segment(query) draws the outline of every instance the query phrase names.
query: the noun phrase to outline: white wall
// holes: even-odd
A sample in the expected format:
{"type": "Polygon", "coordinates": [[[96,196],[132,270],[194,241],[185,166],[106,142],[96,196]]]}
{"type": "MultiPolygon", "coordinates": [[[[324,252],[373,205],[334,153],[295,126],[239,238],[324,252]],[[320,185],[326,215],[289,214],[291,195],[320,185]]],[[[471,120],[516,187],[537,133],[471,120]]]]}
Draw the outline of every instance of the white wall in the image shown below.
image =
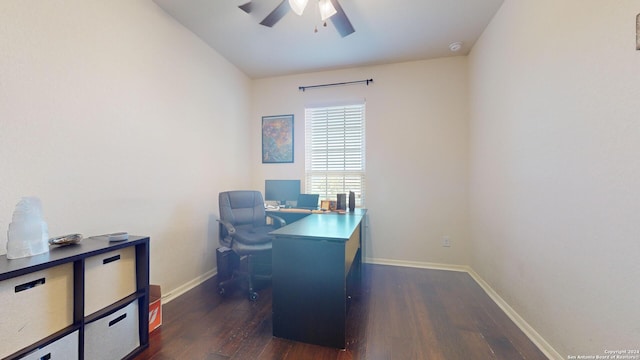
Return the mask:
{"type": "Polygon", "coordinates": [[[250,80],[200,40],[160,10],[152,1],[104,0],[35,1],[3,0],[0,4],[0,253],[6,253],[6,232],[15,205],[22,196],[33,195],[41,198],[50,236],[78,233],[88,236],[120,231],[151,236],[151,281],[163,285],[165,293],[215,268],[215,249],[218,243],[215,222],[217,215],[217,193],[238,184],[249,184],[248,113],[250,80]]]}
{"type": "Polygon", "coordinates": [[[253,86],[252,127],[252,176],[254,188],[264,190],[264,179],[279,179],[283,178],[304,179],[304,107],[350,103],[366,101],[366,163],[367,169],[366,206],[369,210],[369,228],[364,256],[370,261],[391,260],[398,262],[426,262],[468,265],[467,173],[468,113],[467,82],[467,62],[465,56],[440,59],[255,80],[253,86]],[[295,162],[291,164],[261,164],[261,115],[295,114],[295,162]],[[362,84],[298,91],[299,86],[359,80],[373,78],[375,82],[368,86],[362,84]],[[453,244],[451,248],[442,248],[442,235],[449,235],[453,244]]]}
{"type": "Polygon", "coordinates": [[[569,355],[604,355],[605,350],[638,349],[640,337],[640,258],[640,161],[640,106],[640,51],[635,50],[635,20],[640,8],[639,0],[620,0],[613,3],[596,0],[536,1],[507,0],[473,49],[469,60],[471,105],[470,142],[470,209],[473,268],[565,358],[569,355]]]}
{"type": "Polygon", "coordinates": [[[150,2],[77,0],[36,2],[9,0],[0,2],[0,254],[5,251],[7,229],[14,206],[25,194],[41,197],[51,236],[80,232],[86,236],[119,231],[152,236],[151,279],[169,292],[215,268],[217,192],[240,188],[264,189],[264,179],[304,177],[304,107],[367,100],[367,202],[370,218],[365,254],[369,261],[418,262],[470,265],[562,355],[600,355],[606,350],[636,348],[640,337],[639,284],[640,183],[638,105],[640,52],[635,51],[635,17],[640,10],[639,0],[619,0],[614,7],[597,0],[535,1],[507,0],[469,56],[331,71],[252,81],[150,2]],[[261,115],[295,114],[295,164],[261,164],[261,115]],[[374,84],[299,91],[297,86],[365,79],[374,77],[374,84]],[[441,247],[442,235],[450,235],[453,247],[441,247]]]}

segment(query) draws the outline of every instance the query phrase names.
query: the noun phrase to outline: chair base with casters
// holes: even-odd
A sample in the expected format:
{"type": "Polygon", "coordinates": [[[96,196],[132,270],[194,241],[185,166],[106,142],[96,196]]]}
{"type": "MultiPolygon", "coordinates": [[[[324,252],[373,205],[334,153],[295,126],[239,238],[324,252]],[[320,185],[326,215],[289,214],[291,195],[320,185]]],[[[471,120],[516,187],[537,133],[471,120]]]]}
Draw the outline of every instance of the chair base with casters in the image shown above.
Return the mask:
{"type": "MultiPolygon", "coordinates": [[[[224,266],[229,266],[228,271],[222,272],[229,275],[221,277],[217,288],[219,295],[224,296],[228,294],[231,288],[248,283],[248,299],[255,302],[259,296],[256,290],[255,283],[261,281],[267,282],[271,280],[270,270],[267,274],[256,273],[255,268],[259,265],[265,265],[271,266],[270,261],[266,264],[266,261],[258,262],[261,258],[271,258],[271,248],[261,253],[254,252],[242,255],[238,254],[234,251],[229,251],[228,260],[223,262],[224,266]],[[244,266],[247,270],[243,269],[244,266]]],[[[219,265],[222,260],[218,260],[219,265]]]]}
{"type": "MultiPolygon", "coordinates": [[[[264,257],[269,259],[269,268],[271,263],[271,252],[273,236],[268,233],[285,224],[284,220],[276,216],[266,214],[262,194],[258,191],[229,191],[219,193],[220,220],[218,219],[220,232],[219,237],[220,245],[233,251],[239,259],[243,259],[247,271],[240,271],[239,267],[226,273],[232,275],[227,279],[220,279],[218,290],[222,296],[226,293],[228,287],[241,281],[247,281],[249,288],[249,299],[255,301],[258,296],[254,286],[254,280],[270,280],[271,275],[261,275],[255,274],[256,258],[264,257]],[[268,215],[273,219],[269,225],[266,220],[268,215]]],[[[224,268],[224,264],[219,263],[219,270],[224,268]]]]}

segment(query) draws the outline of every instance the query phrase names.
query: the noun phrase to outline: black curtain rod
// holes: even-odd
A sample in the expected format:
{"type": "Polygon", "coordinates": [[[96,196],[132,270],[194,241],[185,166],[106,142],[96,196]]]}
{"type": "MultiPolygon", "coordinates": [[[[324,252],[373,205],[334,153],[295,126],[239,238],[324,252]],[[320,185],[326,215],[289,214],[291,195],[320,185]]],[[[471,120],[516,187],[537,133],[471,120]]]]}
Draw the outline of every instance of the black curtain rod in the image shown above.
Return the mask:
{"type": "Polygon", "coordinates": [[[353,84],[362,83],[366,83],[367,86],[374,81],[372,80],[374,79],[365,79],[367,80],[362,80],[346,82],[336,83],[324,84],[308,86],[299,86],[299,90],[303,91],[303,92],[307,89],[323,87],[336,86],[346,85],[353,84]]]}

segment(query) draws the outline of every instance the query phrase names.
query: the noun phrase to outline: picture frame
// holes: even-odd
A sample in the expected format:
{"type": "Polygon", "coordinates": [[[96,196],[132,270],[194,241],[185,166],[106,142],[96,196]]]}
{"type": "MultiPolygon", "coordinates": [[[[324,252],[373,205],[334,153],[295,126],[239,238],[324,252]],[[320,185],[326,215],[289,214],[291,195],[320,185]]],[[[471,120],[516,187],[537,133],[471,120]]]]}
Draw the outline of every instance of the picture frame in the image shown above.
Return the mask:
{"type": "Polygon", "coordinates": [[[288,115],[262,116],[262,163],[294,163],[294,115],[290,114],[288,115]]]}
{"type": "Polygon", "coordinates": [[[640,51],[640,13],[639,13],[636,18],[636,50],[640,51]]]}
{"type": "Polygon", "coordinates": [[[337,202],[332,200],[321,200],[321,210],[330,211],[335,211],[337,207],[337,202]]]}

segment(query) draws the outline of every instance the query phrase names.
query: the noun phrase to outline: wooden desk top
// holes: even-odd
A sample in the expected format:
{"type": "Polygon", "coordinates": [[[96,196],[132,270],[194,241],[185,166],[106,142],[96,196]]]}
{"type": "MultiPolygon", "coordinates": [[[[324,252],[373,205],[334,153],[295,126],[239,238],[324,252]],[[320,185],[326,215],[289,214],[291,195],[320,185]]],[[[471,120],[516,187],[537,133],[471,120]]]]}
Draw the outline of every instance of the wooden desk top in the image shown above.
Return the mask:
{"type": "Polygon", "coordinates": [[[353,213],[347,212],[344,214],[333,213],[321,214],[312,214],[302,219],[271,232],[275,237],[302,237],[312,239],[328,239],[340,241],[347,241],[361,222],[366,213],[366,209],[356,209],[353,213]]]}

